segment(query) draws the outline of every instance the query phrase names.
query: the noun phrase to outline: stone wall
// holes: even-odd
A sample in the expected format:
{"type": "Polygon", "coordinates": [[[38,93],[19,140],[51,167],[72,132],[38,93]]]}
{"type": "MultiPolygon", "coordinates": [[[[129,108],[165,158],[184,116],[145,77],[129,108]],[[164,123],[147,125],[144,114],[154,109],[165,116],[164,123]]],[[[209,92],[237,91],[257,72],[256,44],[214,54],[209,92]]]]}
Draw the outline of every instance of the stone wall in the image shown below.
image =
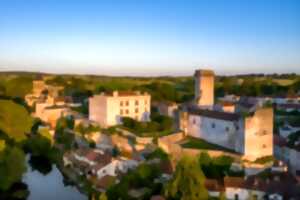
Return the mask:
{"type": "Polygon", "coordinates": [[[244,132],[245,138],[245,149],[244,158],[248,160],[254,160],[261,157],[273,155],[273,109],[271,108],[260,108],[256,110],[256,111],[253,115],[245,118],[245,134],[244,132]]]}
{"type": "Polygon", "coordinates": [[[206,106],[210,107],[214,105],[214,75],[213,71],[205,70],[197,70],[195,74],[195,102],[200,106],[206,106]]]}
{"type": "Polygon", "coordinates": [[[203,152],[204,152],[208,153],[211,157],[215,157],[225,155],[230,156],[237,160],[238,160],[242,159],[240,155],[222,151],[216,150],[208,150],[198,149],[184,148],[179,144],[184,138],[185,137],[183,132],[178,133],[162,137],[158,139],[158,143],[159,147],[163,149],[166,152],[171,155],[172,160],[176,163],[181,157],[185,155],[190,156],[196,156],[203,152]]]}
{"type": "Polygon", "coordinates": [[[237,152],[243,153],[243,141],[241,140],[243,132],[242,133],[243,128],[243,124],[241,120],[237,121],[223,120],[213,118],[209,118],[204,116],[190,114],[188,118],[187,134],[193,137],[200,138],[205,140],[211,143],[219,145],[233,150],[237,152]]]}

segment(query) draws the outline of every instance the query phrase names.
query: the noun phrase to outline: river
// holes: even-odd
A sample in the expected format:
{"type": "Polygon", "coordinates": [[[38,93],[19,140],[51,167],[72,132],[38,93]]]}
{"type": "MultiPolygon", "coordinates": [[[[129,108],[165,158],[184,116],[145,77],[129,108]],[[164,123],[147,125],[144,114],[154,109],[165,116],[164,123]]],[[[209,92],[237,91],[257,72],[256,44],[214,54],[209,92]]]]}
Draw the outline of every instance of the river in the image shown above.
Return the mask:
{"type": "Polygon", "coordinates": [[[32,171],[31,167],[28,163],[28,170],[24,177],[23,181],[27,184],[29,189],[30,193],[28,200],[87,200],[88,198],[77,190],[75,186],[65,186],[63,182],[63,177],[62,175],[55,165],[52,166],[52,170],[48,174],[44,175],[36,170],[32,171]]]}

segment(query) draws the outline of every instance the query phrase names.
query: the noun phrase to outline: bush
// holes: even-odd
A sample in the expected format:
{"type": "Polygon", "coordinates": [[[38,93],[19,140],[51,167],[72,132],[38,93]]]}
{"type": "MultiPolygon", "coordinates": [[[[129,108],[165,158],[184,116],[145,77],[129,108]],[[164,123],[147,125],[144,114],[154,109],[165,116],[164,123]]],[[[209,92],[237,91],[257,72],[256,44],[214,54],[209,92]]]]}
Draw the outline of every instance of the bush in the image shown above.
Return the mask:
{"type": "Polygon", "coordinates": [[[265,157],[258,158],[253,162],[259,164],[264,164],[275,161],[275,158],[272,156],[263,156],[265,157]]]}

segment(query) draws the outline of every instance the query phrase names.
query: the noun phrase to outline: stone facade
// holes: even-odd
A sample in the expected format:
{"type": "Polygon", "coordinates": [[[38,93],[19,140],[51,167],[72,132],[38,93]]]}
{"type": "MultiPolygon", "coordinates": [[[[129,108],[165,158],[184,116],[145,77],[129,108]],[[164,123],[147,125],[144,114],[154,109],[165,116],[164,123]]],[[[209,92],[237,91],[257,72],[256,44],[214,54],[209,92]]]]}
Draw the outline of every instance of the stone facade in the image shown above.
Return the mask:
{"type": "Polygon", "coordinates": [[[115,91],[112,93],[103,93],[89,98],[89,119],[99,123],[103,127],[107,127],[115,125],[120,124],[122,117],[129,117],[139,121],[150,121],[150,113],[151,97],[148,93],[132,92],[121,92],[115,91]]]}
{"type": "Polygon", "coordinates": [[[260,108],[262,109],[257,109],[255,113],[251,116],[245,118],[244,141],[244,155],[246,159],[251,160],[264,156],[268,156],[273,154],[273,108],[260,108]]]}
{"type": "Polygon", "coordinates": [[[210,70],[197,70],[195,73],[194,78],[195,76],[195,101],[198,106],[211,108],[214,104],[214,72],[210,70]]]}
{"type": "Polygon", "coordinates": [[[180,129],[187,135],[194,137],[203,139],[211,143],[213,143],[229,149],[241,154],[243,158],[252,161],[261,157],[273,155],[273,109],[271,108],[262,107],[262,105],[254,104],[253,109],[247,109],[247,114],[235,109],[235,104],[232,102],[219,104],[219,109],[217,109],[218,105],[214,105],[214,73],[209,70],[197,70],[195,74],[195,104],[191,104],[183,105],[179,115],[180,117],[180,129]]]}

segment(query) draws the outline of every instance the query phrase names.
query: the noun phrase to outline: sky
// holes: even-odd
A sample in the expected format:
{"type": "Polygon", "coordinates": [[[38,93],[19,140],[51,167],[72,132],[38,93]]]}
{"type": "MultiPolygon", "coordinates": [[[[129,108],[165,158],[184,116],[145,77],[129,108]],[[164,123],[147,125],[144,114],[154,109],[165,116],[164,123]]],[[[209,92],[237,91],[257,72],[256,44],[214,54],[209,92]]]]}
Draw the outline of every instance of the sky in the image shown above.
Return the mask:
{"type": "Polygon", "coordinates": [[[0,71],[36,71],[58,73],[98,74],[113,75],[140,75],[144,76],[161,75],[191,75],[196,68],[209,68],[215,70],[219,74],[266,73],[300,73],[300,0],[294,0],[0,0],[0,71]]]}

